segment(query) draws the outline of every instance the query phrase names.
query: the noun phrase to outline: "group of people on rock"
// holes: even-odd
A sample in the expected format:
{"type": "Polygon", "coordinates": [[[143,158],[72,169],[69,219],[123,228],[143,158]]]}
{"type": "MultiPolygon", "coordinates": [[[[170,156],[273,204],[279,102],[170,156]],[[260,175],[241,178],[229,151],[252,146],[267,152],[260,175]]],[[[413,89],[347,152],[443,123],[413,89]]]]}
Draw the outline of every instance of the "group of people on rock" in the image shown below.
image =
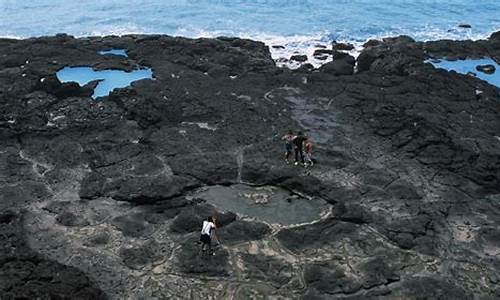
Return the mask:
{"type": "Polygon", "coordinates": [[[300,163],[306,167],[313,166],[314,163],[312,157],[312,143],[310,139],[300,131],[296,134],[291,130],[281,138],[285,143],[285,160],[287,164],[291,162],[291,158],[294,151],[294,164],[297,165],[300,163]]]}
{"type": "MultiPolygon", "coordinates": [[[[312,143],[310,139],[300,131],[296,134],[291,130],[281,138],[285,143],[285,160],[287,164],[291,163],[292,155],[294,155],[294,164],[299,166],[299,163],[305,167],[312,166],[314,163],[312,157],[312,143]]],[[[215,255],[212,245],[215,240],[216,245],[220,245],[220,243],[215,235],[216,223],[215,217],[210,216],[203,222],[200,234],[200,242],[202,245],[202,253],[211,255],[215,255]]]]}

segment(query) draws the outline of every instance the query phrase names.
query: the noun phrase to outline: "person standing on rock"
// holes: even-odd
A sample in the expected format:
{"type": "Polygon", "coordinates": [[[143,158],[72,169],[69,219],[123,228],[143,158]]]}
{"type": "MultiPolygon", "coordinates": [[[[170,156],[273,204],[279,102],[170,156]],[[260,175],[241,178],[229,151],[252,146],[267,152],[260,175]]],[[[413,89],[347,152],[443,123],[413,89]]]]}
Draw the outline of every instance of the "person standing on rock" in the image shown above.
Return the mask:
{"type": "Polygon", "coordinates": [[[207,249],[207,246],[209,251],[212,255],[211,238],[211,231],[216,228],[216,225],[215,225],[212,217],[210,215],[203,223],[200,238],[201,243],[202,241],[202,250],[204,253],[207,249]]]}
{"type": "Polygon", "coordinates": [[[310,166],[312,167],[314,163],[313,164],[312,155],[312,148],[313,146],[311,140],[307,137],[306,136],[303,144],[305,155],[305,161],[304,165],[305,167],[310,166]]]}
{"type": "Polygon", "coordinates": [[[295,165],[298,165],[299,163],[299,156],[300,158],[300,163],[303,164],[304,164],[304,160],[303,143],[306,137],[304,136],[302,132],[299,131],[297,135],[293,140],[294,147],[295,153],[295,165]]]}
{"type": "Polygon", "coordinates": [[[292,130],[289,130],[287,134],[286,134],[280,139],[285,141],[285,160],[287,164],[290,162],[290,158],[292,154],[293,142],[293,141],[295,138],[295,136],[292,130]]]}

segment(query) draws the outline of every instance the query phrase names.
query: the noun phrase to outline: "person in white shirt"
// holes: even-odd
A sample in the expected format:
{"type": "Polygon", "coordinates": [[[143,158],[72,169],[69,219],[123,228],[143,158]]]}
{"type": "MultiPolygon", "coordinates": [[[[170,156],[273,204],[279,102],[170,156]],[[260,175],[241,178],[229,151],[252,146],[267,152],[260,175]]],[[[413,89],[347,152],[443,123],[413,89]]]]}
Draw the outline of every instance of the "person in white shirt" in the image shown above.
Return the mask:
{"type": "Polygon", "coordinates": [[[202,243],[202,251],[205,252],[208,246],[209,251],[212,252],[211,243],[211,231],[216,228],[216,226],[212,217],[208,217],[206,221],[203,221],[203,223],[201,231],[200,240],[202,243]]]}

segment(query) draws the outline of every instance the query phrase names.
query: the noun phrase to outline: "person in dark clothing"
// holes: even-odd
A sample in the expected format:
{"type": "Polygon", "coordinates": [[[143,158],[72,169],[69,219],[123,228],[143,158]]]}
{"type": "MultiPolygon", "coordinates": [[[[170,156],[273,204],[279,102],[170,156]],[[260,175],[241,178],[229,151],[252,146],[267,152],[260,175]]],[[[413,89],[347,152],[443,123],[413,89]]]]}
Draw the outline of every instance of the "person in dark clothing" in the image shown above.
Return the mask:
{"type": "Polygon", "coordinates": [[[290,158],[292,156],[293,142],[294,138],[295,140],[295,136],[293,132],[291,130],[280,139],[285,141],[285,160],[288,165],[290,158]]]}
{"type": "Polygon", "coordinates": [[[300,163],[303,164],[304,164],[304,158],[303,147],[303,143],[306,137],[304,136],[302,132],[299,131],[297,135],[293,141],[295,153],[295,165],[298,165],[299,163],[299,156],[300,158],[300,163]]]}

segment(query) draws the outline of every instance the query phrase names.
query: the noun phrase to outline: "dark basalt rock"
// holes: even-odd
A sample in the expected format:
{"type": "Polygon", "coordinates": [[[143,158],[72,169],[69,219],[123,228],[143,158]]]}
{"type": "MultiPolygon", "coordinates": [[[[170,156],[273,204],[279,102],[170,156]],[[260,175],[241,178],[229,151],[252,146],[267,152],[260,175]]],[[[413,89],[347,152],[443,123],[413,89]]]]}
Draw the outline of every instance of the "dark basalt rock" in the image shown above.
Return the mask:
{"type": "Polygon", "coordinates": [[[241,257],[245,263],[245,265],[248,269],[248,273],[244,275],[248,278],[254,280],[259,280],[272,283],[272,285],[278,288],[283,286],[291,281],[293,277],[293,269],[291,265],[284,261],[281,261],[271,256],[261,255],[257,255],[245,254],[241,257]]]}
{"type": "Polygon", "coordinates": [[[321,66],[319,70],[324,73],[329,74],[336,76],[343,75],[352,75],[354,71],[355,59],[351,56],[347,54],[339,52],[333,52],[333,61],[325,64],[321,66]]]}
{"type": "Polygon", "coordinates": [[[22,298],[29,299],[33,298],[50,299],[63,299],[78,298],[83,299],[89,297],[96,299],[106,299],[108,298],[104,292],[100,290],[92,280],[81,271],[76,268],[64,265],[54,261],[45,259],[36,254],[33,250],[29,248],[23,238],[23,216],[21,212],[9,211],[11,212],[4,212],[3,216],[8,215],[8,222],[0,222],[0,234],[3,238],[0,248],[0,298],[5,299],[18,299],[22,298]]]}
{"type": "Polygon", "coordinates": [[[191,238],[183,243],[177,257],[178,263],[182,272],[188,274],[197,274],[202,275],[224,277],[229,275],[228,258],[228,254],[226,250],[218,248],[212,256],[209,252],[202,252],[201,245],[197,243],[197,238],[191,238]]]}
{"type": "Polygon", "coordinates": [[[480,65],[476,66],[476,70],[487,74],[494,74],[496,69],[494,65],[489,64],[487,65],[480,65]]]}
{"type": "Polygon", "coordinates": [[[64,212],[56,217],[56,220],[61,224],[65,226],[83,226],[90,225],[88,221],[78,216],[77,216],[70,212],[64,212]]]}
{"type": "Polygon", "coordinates": [[[304,279],[309,287],[325,294],[351,294],[360,290],[362,286],[353,276],[346,275],[340,268],[328,265],[313,264],[306,267],[304,274],[304,279]]]}
{"type": "Polygon", "coordinates": [[[335,51],[336,50],[324,49],[316,49],[313,54],[313,56],[319,56],[328,55],[332,55],[335,51]]]}
{"type": "Polygon", "coordinates": [[[304,62],[308,60],[308,59],[307,55],[294,55],[290,57],[290,60],[301,62],[304,62]]]}
{"type": "Polygon", "coordinates": [[[350,55],[331,49],[318,49],[316,57],[331,56],[333,61],[317,69],[306,63],[294,70],[277,67],[266,44],[238,38],[190,39],[160,35],[75,38],[63,35],[22,40],[0,39],[0,223],[0,299],[17,297],[49,299],[94,298],[223,298],[222,291],[234,291],[235,298],[261,297],[317,299],[426,298],[480,299],[499,298],[500,260],[494,256],[498,247],[500,216],[500,106],[498,88],[477,78],[434,68],[427,59],[500,57],[500,33],[495,33],[487,40],[417,42],[405,36],[367,42],[356,63],[350,55]],[[331,205],[331,213],[305,225],[280,227],[238,218],[233,212],[222,212],[194,197],[195,189],[239,183],[254,185],[255,189],[279,186],[307,197],[319,197],[331,205]],[[155,80],[140,80],[127,88],[114,90],[105,100],[93,102],[89,95],[96,82],[83,87],[58,82],[55,73],[66,65],[127,70],[137,65],[152,67],[155,80]],[[289,129],[304,131],[313,141],[316,164],[311,169],[284,163],[281,136],[289,129]],[[202,221],[215,214],[222,246],[217,248],[214,256],[202,256],[198,242],[202,221]],[[110,57],[97,54],[101,49],[126,48],[129,57],[110,57]]]}
{"type": "Polygon", "coordinates": [[[332,49],[335,50],[340,51],[349,51],[354,49],[354,45],[353,45],[349,43],[340,43],[334,42],[332,45],[332,49]]]}
{"type": "Polygon", "coordinates": [[[333,219],[327,219],[316,223],[288,229],[281,230],[276,236],[285,247],[295,252],[299,252],[309,248],[330,243],[343,238],[343,237],[353,235],[357,229],[357,225],[350,223],[337,221],[333,219]]]}
{"type": "Polygon", "coordinates": [[[262,223],[242,221],[238,220],[219,230],[217,234],[224,243],[231,244],[235,244],[248,241],[254,240],[258,240],[262,239],[265,235],[269,234],[271,230],[268,226],[262,223]]]}
{"type": "Polygon", "coordinates": [[[120,249],[119,253],[125,265],[131,268],[135,269],[139,269],[143,267],[151,264],[156,261],[163,259],[163,254],[159,246],[154,242],[148,242],[141,246],[134,246],[126,245],[120,249]]]}
{"type": "Polygon", "coordinates": [[[202,204],[182,209],[178,216],[174,220],[170,228],[173,232],[180,233],[194,232],[198,232],[203,221],[207,219],[207,217],[211,216],[216,218],[216,223],[218,227],[222,227],[227,225],[236,220],[236,215],[231,212],[220,213],[212,206],[206,204],[202,204]]]}

